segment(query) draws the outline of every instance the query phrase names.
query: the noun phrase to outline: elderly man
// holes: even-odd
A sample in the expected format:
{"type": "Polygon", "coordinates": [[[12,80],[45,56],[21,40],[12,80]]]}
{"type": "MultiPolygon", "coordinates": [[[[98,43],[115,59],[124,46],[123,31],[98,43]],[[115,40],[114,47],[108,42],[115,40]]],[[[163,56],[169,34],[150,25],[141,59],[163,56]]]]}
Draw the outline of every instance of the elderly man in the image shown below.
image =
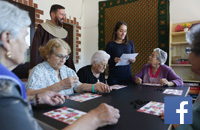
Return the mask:
{"type": "MultiPolygon", "coordinates": [[[[46,20],[46,22],[38,25],[37,29],[35,33],[31,47],[30,67],[30,69],[31,69],[38,64],[42,62],[42,58],[40,56],[38,49],[40,46],[44,46],[50,39],[55,38],[60,38],[64,40],[64,41],[68,43],[68,33],[62,26],[64,22],[65,16],[65,9],[63,6],[55,4],[56,5],[52,5],[50,11],[51,20],[46,20]]],[[[70,53],[70,56],[68,60],[66,61],[65,65],[69,67],[75,71],[75,67],[73,61],[72,55],[70,53]]]]}
{"type": "Polygon", "coordinates": [[[171,86],[179,86],[183,85],[183,80],[177,75],[175,73],[171,68],[165,65],[164,65],[167,59],[167,53],[164,51],[158,48],[157,48],[155,49],[154,49],[152,53],[151,53],[149,57],[148,64],[145,65],[139,73],[134,76],[133,81],[137,83],[137,84],[148,83],[164,85],[171,86]]]}

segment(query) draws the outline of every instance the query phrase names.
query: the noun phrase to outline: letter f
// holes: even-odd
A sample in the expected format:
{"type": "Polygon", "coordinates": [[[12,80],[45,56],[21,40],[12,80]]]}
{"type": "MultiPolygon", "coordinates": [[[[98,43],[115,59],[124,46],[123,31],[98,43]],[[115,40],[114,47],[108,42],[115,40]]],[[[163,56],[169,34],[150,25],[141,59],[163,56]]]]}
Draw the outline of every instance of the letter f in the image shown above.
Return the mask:
{"type": "Polygon", "coordinates": [[[188,113],[188,109],[184,109],[184,107],[187,103],[188,105],[188,101],[182,101],[180,104],[180,109],[176,109],[176,113],[180,113],[180,124],[184,124],[184,113],[188,113]]]}

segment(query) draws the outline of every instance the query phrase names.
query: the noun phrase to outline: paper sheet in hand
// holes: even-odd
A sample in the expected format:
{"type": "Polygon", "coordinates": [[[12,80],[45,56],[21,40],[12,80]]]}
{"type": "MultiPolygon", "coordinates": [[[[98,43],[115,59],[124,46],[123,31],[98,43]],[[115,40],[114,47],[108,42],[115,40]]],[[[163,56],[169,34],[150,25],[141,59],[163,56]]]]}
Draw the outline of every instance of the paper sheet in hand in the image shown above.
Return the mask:
{"type": "Polygon", "coordinates": [[[135,53],[131,54],[122,54],[121,58],[120,56],[121,61],[116,64],[116,66],[121,66],[130,64],[129,60],[134,59],[135,59],[138,54],[139,53],[135,53]]]}

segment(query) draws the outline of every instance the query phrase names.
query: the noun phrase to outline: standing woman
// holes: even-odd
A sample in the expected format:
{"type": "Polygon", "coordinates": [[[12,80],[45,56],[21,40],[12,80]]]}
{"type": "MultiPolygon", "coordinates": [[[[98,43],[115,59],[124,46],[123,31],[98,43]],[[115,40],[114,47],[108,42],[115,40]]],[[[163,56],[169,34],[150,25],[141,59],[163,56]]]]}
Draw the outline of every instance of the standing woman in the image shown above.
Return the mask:
{"type": "MultiPolygon", "coordinates": [[[[107,43],[106,50],[107,53],[110,54],[111,57],[108,63],[109,65],[109,70],[108,83],[109,85],[120,84],[124,84],[127,82],[131,81],[132,77],[131,66],[130,64],[129,65],[119,66],[115,66],[116,64],[122,60],[120,58],[122,54],[127,54],[134,53],[134,51],[135,51],[133,42],[128,39],[127,26],[127,24],[126,23],[122,21],[118,21],[116,25],[115,26],[113,33],[111,42],[107,43]]],[[[134,63],[136,59],[133,59],[129,62],[132,63],[134,63]]]]}

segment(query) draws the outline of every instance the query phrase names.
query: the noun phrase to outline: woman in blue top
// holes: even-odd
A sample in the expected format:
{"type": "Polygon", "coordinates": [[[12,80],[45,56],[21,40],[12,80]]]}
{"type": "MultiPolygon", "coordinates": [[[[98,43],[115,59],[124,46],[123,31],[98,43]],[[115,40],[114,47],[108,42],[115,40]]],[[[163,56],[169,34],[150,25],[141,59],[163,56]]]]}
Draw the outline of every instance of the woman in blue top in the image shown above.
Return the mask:
{"type": "MultiPolygon", "coordinates": [[[[107,43],[105,52],[106,51],[109,55],[110,54],[111,57],[108,63],[109,65],[109,70],[108,83],[109,85],[120,84],[127,84],[125,83],[131,81],[132,77],[131,66],[129,63],[129,65],[119,66],[115,66],[116,64],[122,60],[120,58],[122,54],[127,54],[134,53],[134,51],[135,51],[133,42],[128,39],[127,26],[127,25],[125,22],[121,21],[119,21],[115,26],[112,37],[112,41],[108,43],[107,43]]],[[[134,59],[130,60],[130,64],[131,63],[134,63],[136,59],[134,59]]]]}

